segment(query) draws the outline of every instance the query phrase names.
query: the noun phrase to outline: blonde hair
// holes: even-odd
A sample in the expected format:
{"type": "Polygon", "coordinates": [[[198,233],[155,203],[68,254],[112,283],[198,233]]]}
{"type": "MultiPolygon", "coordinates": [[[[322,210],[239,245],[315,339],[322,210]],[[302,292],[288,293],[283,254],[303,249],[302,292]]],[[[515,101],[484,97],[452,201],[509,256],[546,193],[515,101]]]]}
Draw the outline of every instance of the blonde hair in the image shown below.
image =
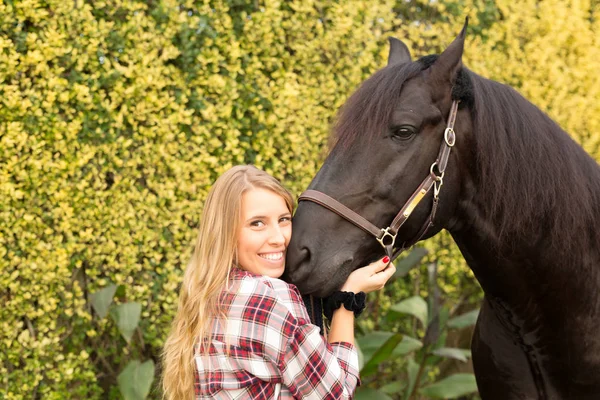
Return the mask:
{"type": "Polygon", "coordinates": [[[179,297],[178,309],[172,325],[172,329],[165,343],[163,351],[163,397],[169,400],[194,399],[194,364],[195,346],[209,339],[212,320],[223,313],[218,306],[220,293],[226,286],[230,270],[233,266],[236,258],[237,235],[240,228],[242,196],[246,191],[257,188],[266,189],[278,194],[284,199],[289,210],[293,211],[293,198],[277,179],[253,166],[245,165],[231,168],[220,176],[209,191],[203,211],[193,255],[185,271],[179,297]]]}

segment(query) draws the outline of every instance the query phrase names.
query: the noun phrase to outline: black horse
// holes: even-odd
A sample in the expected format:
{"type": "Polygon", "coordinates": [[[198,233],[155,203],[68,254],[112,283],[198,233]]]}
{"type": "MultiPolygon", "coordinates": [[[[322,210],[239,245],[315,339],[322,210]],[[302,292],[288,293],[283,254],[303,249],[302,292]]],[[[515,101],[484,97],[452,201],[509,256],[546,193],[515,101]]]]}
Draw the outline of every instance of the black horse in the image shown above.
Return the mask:
{"type": "MultiPolygon", "coordinates": [[[[308,189],[327,194],[377,226],[388,226],[408,199],[414,199],[424,177],[430,177],[435,189],[423,191],[422,200],[395,237],[396,246],[432,236],[444,228],[450,232],[486,294],[472,340],[473,365],[482,399],[600,399],[600,166],[545,114],[511,88],[479,76],[461,65],[466,25],[462,32],[440,56],[427,56],[413,62],[405,44],[392,38],[388,65],[362,84],[341,110],[335,129],[335,145],[308,189]],[[439,166],[440,145],[451,149],[445,171],[439,166]],[[447,129],[453,101],[459,104],[454,130],[447,129]],[[437,206],[431,225],[424,223],[437,206]]],[[[384,250],[368,232],[319,204],[301,200],[293,221],[294,234],[287,253],[287,278],[304,293],[324,297],[340,287],[351,271],[383,256],[384,250]]],[[[385,234],[388,247],[393,236],[385,234]]]]}

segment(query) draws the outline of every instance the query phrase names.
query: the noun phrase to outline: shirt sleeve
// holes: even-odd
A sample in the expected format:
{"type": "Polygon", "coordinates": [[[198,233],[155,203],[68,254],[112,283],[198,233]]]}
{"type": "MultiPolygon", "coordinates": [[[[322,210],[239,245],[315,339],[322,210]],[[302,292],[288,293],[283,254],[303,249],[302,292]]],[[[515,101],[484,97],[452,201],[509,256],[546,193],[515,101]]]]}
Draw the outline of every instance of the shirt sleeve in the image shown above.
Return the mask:
{"type": "Polygon", "coordinates": [[[282,381],[289,389],[295,398],[300,399],[308,398],[315,399],[351,399],[359,382],[358,357],[355,347],[348,343],[342,342],[330,344],[320,335],[318,327],[309,323],[298,324],[279,362],[279,366],[282,376],[282,381]]]}
{"type": "MultiPolygon", "coordinates": [[[[290,307],[282,297],[277,295],[278,289],[277,284],[268,283],[268,290],[276,302],[268,307],[267,324],[269,334],[265,340],[265,356],[275,364],[280,372],[281,381],[296,399],[351,399],[358,384],[359,386],[358,355],[356,349],[352,344],[344,342],[329,344],[320,334],[319,328],[311,323],[308,319],[291,312],[290,307]]],[[[305,309],[299,314],[308,316],[305,309]]],[[[299,297],[301,307],[304,308],[299,297]]],[[[291,300],[296,303],[296,299],[291,300]]]]}

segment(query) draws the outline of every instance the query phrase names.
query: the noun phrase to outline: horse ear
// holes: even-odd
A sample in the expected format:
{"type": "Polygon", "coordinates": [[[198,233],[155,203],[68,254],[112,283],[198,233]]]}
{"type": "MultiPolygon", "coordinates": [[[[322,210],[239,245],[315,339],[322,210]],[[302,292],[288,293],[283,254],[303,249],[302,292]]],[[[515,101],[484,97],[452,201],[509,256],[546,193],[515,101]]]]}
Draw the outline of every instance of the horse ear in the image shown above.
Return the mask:
{"type": "Polygon", "coordinates": [[[455,39],[442,53],[432,65],[429,79],[437,85],[453,84],[459,71],[462,66],[462,56],[464,48],[464,43],[468,21],[468,16],[460,33],[455,39]]]}
{"type": "Polygon", "coordinates": [[[407,46],[401,41],[393,37],[389,37],[390,49],[388,60],[388,65],[403,64],[411,61],[411,57],[410,52],[407,46]]]}

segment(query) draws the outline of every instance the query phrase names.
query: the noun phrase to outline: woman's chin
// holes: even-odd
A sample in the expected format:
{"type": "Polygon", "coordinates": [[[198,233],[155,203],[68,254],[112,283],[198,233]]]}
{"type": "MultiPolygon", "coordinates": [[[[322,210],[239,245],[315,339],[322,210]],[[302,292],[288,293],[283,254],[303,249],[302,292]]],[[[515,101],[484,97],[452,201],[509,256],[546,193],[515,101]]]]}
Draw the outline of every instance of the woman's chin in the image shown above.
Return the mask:
{"type": "Polygon", "coordinates": [[[273,268],[268,270],[263,274],[272,278],[280,278],[283,274],[284,270],[284,266],[282,266],[278,268],[273,268]]]}

